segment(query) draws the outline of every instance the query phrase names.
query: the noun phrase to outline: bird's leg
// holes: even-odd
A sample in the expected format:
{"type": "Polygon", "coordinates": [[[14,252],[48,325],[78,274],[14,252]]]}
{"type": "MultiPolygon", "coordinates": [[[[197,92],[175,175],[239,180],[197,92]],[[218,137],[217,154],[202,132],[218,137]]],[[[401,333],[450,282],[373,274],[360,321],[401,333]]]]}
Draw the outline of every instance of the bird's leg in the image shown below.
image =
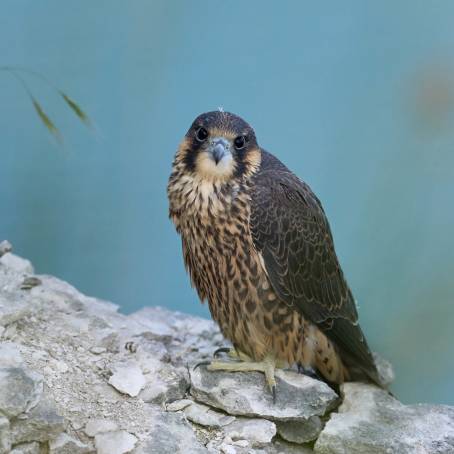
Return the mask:
{"type": "Polygon", "coordinates": [[[212,371],[246,372],[254,371],[258,371],[265,374],[266,381],[273,395],[273,400],[275,403],[276,397],[276,383],[275,376],[276,360],[271,356],[264,357],[264,360],[259,362],[253,361],[247,355],[233,349],[228,352],[231,357],[237,359],[237,361],[220,361],[216,360],[208,362],[199,363],[196,367],[203,365],[207,365],[207,370],[212,371]]]}

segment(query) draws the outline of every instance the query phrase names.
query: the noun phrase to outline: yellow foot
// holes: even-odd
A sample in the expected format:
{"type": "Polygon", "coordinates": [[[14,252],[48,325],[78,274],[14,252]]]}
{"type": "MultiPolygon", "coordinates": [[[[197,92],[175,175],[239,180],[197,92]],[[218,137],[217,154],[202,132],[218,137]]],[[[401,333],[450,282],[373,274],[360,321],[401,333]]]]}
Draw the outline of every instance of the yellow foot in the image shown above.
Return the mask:
{"type": "Polygon", "coordinates": [[[240,352],[238,352],[232,349],[227,352],[222,350],[227,353],[232,357],[238,359],[237,361],[220,361],[216,360],[198,363],[194,368],[195,369],[200,366],[205,365],[207,366],[207,370],[212,371],[246,372],[254,371],[258,371],[265,374],[266,381],[273,395],[273,402],[276,403],[276,384],[275,375],[276,361],[272,357],[267,357],[261,362],[252,361],[248,356],[240,352]]]}

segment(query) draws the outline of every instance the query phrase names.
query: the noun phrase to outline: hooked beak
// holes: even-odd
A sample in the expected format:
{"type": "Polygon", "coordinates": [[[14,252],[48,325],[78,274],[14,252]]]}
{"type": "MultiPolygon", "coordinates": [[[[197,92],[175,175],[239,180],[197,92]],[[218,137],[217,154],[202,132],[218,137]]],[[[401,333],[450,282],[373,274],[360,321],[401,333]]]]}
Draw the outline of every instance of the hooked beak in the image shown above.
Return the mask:
{"type": "Polygon", "coordinates": [[[226,139],[217,137],[213,139],[210,143],[209,150],[216,164],[216,165],[225,157],[231,154],[229,148],[230,150],[230,144],[226,139]]]}

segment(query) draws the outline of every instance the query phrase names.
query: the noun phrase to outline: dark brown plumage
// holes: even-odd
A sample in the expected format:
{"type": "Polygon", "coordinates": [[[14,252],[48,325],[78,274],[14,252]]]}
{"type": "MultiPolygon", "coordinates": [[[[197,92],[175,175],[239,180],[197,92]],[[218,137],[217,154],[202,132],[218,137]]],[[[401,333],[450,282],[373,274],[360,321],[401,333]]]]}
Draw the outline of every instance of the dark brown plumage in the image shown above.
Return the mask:
{"type": "Polygon", "coordinates": [[[235,348],[256,365],[262,361],[278,366],[297,364],[316,369],[329,383],[341,383],[346,380],[370,380],[381,385],[371,353],[359,325],[355,303],[338,262],[328,222],[320,202],[308,186],[297,177],[275,157],[258,146],[253,129],[241,118],[226,112],[211,112],[197,117],[186,135],[176,155],[168,187],[170,216],[182,238],[184,260],[192,281],[202,301],[207,299],[212,316],[235,348]]]}

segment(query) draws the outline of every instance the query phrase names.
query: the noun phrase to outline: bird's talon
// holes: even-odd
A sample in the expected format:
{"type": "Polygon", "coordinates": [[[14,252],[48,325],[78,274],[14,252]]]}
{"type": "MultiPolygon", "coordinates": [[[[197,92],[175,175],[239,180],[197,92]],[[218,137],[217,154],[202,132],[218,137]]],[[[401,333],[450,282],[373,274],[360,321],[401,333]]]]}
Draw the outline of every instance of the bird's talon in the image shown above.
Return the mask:
{"type": "Polygon", "coordinates": [[[219,354],[224,353],[230,353],[231,349],[230,347],[221,347],[214,351],[213,356],[215,358],[217,358],[219,354]]]}
{"type": "Polygon", "coordinates": [[[211,361],[204,361],[200,362],[194,366],[193,370],[196,370],[200,366],[207,366],[207,371],[247,372],[254,371],[258,371],[265,374],[266,382],[273,396],[273,403],[276,403],[276,387],[275,372],[276,362],[274,358],[268,357],[264,360],[260,362],[243,360],[243,358],[249,358],[244,354],[233,349],[221,348],[214,352],[215,357],[219,353],[223,353],[228,352],[229,356],[235,355],[235,361],[221,361],[217,360],[211,361]]]}
{"type": "Polygon", "coordinates": [[[209,366],[211,363],[211,361],[203,361],[198,363],[194,366],[193,371],[195,371],[198,367],[203,366],[209,366]]]}

